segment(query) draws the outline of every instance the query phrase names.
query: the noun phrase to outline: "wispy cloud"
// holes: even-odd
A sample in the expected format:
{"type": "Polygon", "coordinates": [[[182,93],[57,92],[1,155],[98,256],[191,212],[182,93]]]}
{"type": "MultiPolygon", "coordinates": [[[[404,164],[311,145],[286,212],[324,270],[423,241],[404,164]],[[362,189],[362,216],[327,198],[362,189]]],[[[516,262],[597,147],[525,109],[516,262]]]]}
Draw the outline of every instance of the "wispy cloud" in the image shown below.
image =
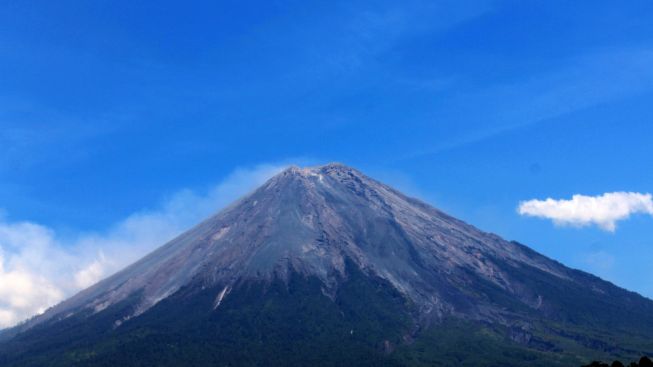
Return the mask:
{"type": "Polygon", "coordinates": [[[574,195],[570,200],[548,198],[544,200],[530,200],[521,202],[518,207],[519,214],[523,215],[550,219],[557,225],[583,226],[596,225],[603,230],[614,232],[616,228],[616,223],[638,213],[653,215],[653,202],[652,195],[648,193],[620,192],[614,192],[596,196],[574,195]]]}
{"type": "MultiPolygon", "coordinates": [[[[613,50],[587,54],[568,61],[566,65],[558,69],[537,74],[510,84],[498,84],[461,93],[452,99],[449,104],[456,115],[472,106],[473,114],[462,121],[470,127],[426,148],[409,153],[398,159],[401,160],[430,155],[475,144],[526,127],[541,124],[571,113],[647,91],[653,90],[653,70],[648,66],[653,59],[653,50],[646,48],[613,50]]],[[[451,118],[447,114],[442,118],[451,118]]]]}
{"type": "Polygon", "coordinates": [[[284,168],[284,164],[266,164],[251,168],[237,169],[205,194],[183,189],[163,203],[158,209],[134,213],[105,231],[97,233],[81,233],[72,237],[63,238],[52,229],[40,224],[28,222],[9,222],[0,215],[0,328],[7,327],[38,313],[80,290],[115,272],[174,237],[207,216],[247,193],[284,168]]]}

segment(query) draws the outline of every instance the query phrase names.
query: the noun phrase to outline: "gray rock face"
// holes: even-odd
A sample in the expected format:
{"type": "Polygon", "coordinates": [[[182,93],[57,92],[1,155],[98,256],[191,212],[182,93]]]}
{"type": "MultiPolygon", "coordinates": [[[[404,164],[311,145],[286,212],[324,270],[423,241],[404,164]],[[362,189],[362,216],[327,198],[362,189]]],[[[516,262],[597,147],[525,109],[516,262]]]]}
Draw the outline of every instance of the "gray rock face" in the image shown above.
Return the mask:
{"type": "MultiPolygon", "coordinates": [[[[338,285],[338,280],[347,277],[345,263],[353,263],[365,273],[385,279],[415,304],[422,319],[435,319],[448,315],[505,323],[517,317],[502,299],[508,299],[537,312],[553,312],[555,304],[535,287],[527,285],[513,269],[527,269],[562,283],[591,288],[598,294],[609,292],[611,285],[569,269],[523,246],[481,231],[418,200],[408,197],[352,168],[337,163],[308,168],[292,167],[274,177],[255,191],[118,273],[81,292],[24,325],[28,328],[45,320],[59,319],[84,310],[97,312],[134,294],[140,294],[139,308],[131,317],[137,316],[181,288],[192,283],[222,289],[216,296],[216,309],[237,282],[253,278],[259,279],[286,278],[290,271],[317,276],[323,282],[325,294],[330,294],[338,285]],[[479,281],[488,287],[478,287],[479,281]]],[[[529,337],[523,333],[517,336],[523,339],[529,337]]],[[[117,327],[124,320],[116,320],[117,327]]]]}

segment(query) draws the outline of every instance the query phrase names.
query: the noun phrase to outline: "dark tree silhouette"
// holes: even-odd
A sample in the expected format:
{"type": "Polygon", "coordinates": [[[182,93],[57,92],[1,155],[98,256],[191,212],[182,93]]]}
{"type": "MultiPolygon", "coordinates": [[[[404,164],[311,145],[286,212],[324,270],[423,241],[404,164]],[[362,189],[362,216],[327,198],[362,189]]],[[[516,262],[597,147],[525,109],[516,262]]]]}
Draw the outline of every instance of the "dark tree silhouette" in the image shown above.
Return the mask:
{"type": "MultiPolygon", "coordinates": [[[[615,359],[609,366],[607,363],[596,361],[581,367],[626,367],[623,363],[615,359]]],[[[653,367],[653,361],[645,356],[640,358],[639,362],[631,362],[627,367],[653,367]]]]}
{"type": "Polygon", "coordinates": [[[639,364],[640,367],[653,367],[653,361],[650,361],[652,360],[645,356],[640,359],[639,364]]]}

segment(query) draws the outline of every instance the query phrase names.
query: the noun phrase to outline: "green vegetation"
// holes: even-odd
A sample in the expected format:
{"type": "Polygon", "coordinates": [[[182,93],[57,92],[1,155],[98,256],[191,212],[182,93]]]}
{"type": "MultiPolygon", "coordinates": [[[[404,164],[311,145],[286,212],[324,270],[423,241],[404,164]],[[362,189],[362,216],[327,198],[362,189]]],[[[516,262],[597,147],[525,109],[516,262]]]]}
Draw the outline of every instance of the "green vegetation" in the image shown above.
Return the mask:
{"type": "Polygon", "coordinates": [[[412,327],[406,301],[390,285],[352,272],[349,279],[343,282],[334,302],[322,293],[322,284],[316,279],[293,275],[286,286],[283,282],[243,284],[228,295],[217,310],[212,311],[214,298],[219,289],[186,289],[163,301],[144,315],[126,322],[117,328],[107,327],[107,323],[127,314],[128,302],[115,309],[92,316],[87,321],[71,320],[66,322],[67,326],[43,327],[0,347],[0,366],[210,366],[326,366],[349,365],[372,366],[391,366],[399,365],[384,353],[384,341],[397,346],[404,332],[412,327]]]}
{"type": "MultiPolygon", "coordinates": [[[[217,309],[213,310],[215,298],[222,288],[203,289],[200,284],[185,288],[161,302],[144,314],[126,321],[116,328],[114,323],[133,313],[139,295],[96,314],[79,314],[56,323],[41,325],[0,346],[0,365],[9,367],[56,366],[344,366],[579,366],[595,359],[632,359],[652,343],[636,333],[628,334],[622,330],[580,326],[569,321],[579,315],[569,311],[554,322],[534,319],[526,331],[486,323],[449,319],[433,324],[419,325],[412,305],[384,280],[367,276],[350,266],[348,278],[341,281],[335,293],[330,294],[318,279],[294,274],[286,281],[241,283],[232,290],[217,309]],[[615,348],[606,341],[617,340],[620,348],[615,348]]],[[[490,297],[502,294],[493,291],[492,285],[479,282],[483,293],[490,297]]],[[[514,311],[526,312],[522,305],[514,303],[514,311]]],[[[583,310],[600,312],[589,304],[583,310]]],[[[545,282],[533,276],[527,282],[545,282]]],[[[538,284],[541,290],[556,284],[538,284]]],[[[551,294],[570,290],[551,289],[551,294]]]]}

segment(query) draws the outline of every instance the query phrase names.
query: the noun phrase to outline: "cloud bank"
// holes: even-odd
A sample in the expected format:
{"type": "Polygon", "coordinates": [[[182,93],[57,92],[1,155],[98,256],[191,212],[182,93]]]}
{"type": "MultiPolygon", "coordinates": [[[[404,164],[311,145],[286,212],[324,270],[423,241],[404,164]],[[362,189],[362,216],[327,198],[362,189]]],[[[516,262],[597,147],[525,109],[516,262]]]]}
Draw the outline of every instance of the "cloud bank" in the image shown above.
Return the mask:
{"type": "Polygon", "coordinates": [[[618,221],[625,220],[633,214],[646,214],[653,215],[653,199],[651,193],[619,192],[613,192],[597,196],[573,195],[571,200],[557,200],[550,198],[543,200],[531,200],[520,202],[518,209],[519,214],[529,216],[551,219],[556,225],[583,226],[596,225],[603,230],[614,232],[618,221]]]}
{"type": "Polygon", "coordinates": [[[83,233],[64,238],[50,228],[36,223],[6,221],[0,214],[0,329],[11,326],[29,317],[43,312],[49,307],[121,269],[236,199],[246,194],[283,169],[285,165],[261,165],[247,169],[237,169],[216,186],[201,194],[188,190],[181,190],[164,202],[158,209],[134,213],[105,231],[96,233],[83,233]]]}

